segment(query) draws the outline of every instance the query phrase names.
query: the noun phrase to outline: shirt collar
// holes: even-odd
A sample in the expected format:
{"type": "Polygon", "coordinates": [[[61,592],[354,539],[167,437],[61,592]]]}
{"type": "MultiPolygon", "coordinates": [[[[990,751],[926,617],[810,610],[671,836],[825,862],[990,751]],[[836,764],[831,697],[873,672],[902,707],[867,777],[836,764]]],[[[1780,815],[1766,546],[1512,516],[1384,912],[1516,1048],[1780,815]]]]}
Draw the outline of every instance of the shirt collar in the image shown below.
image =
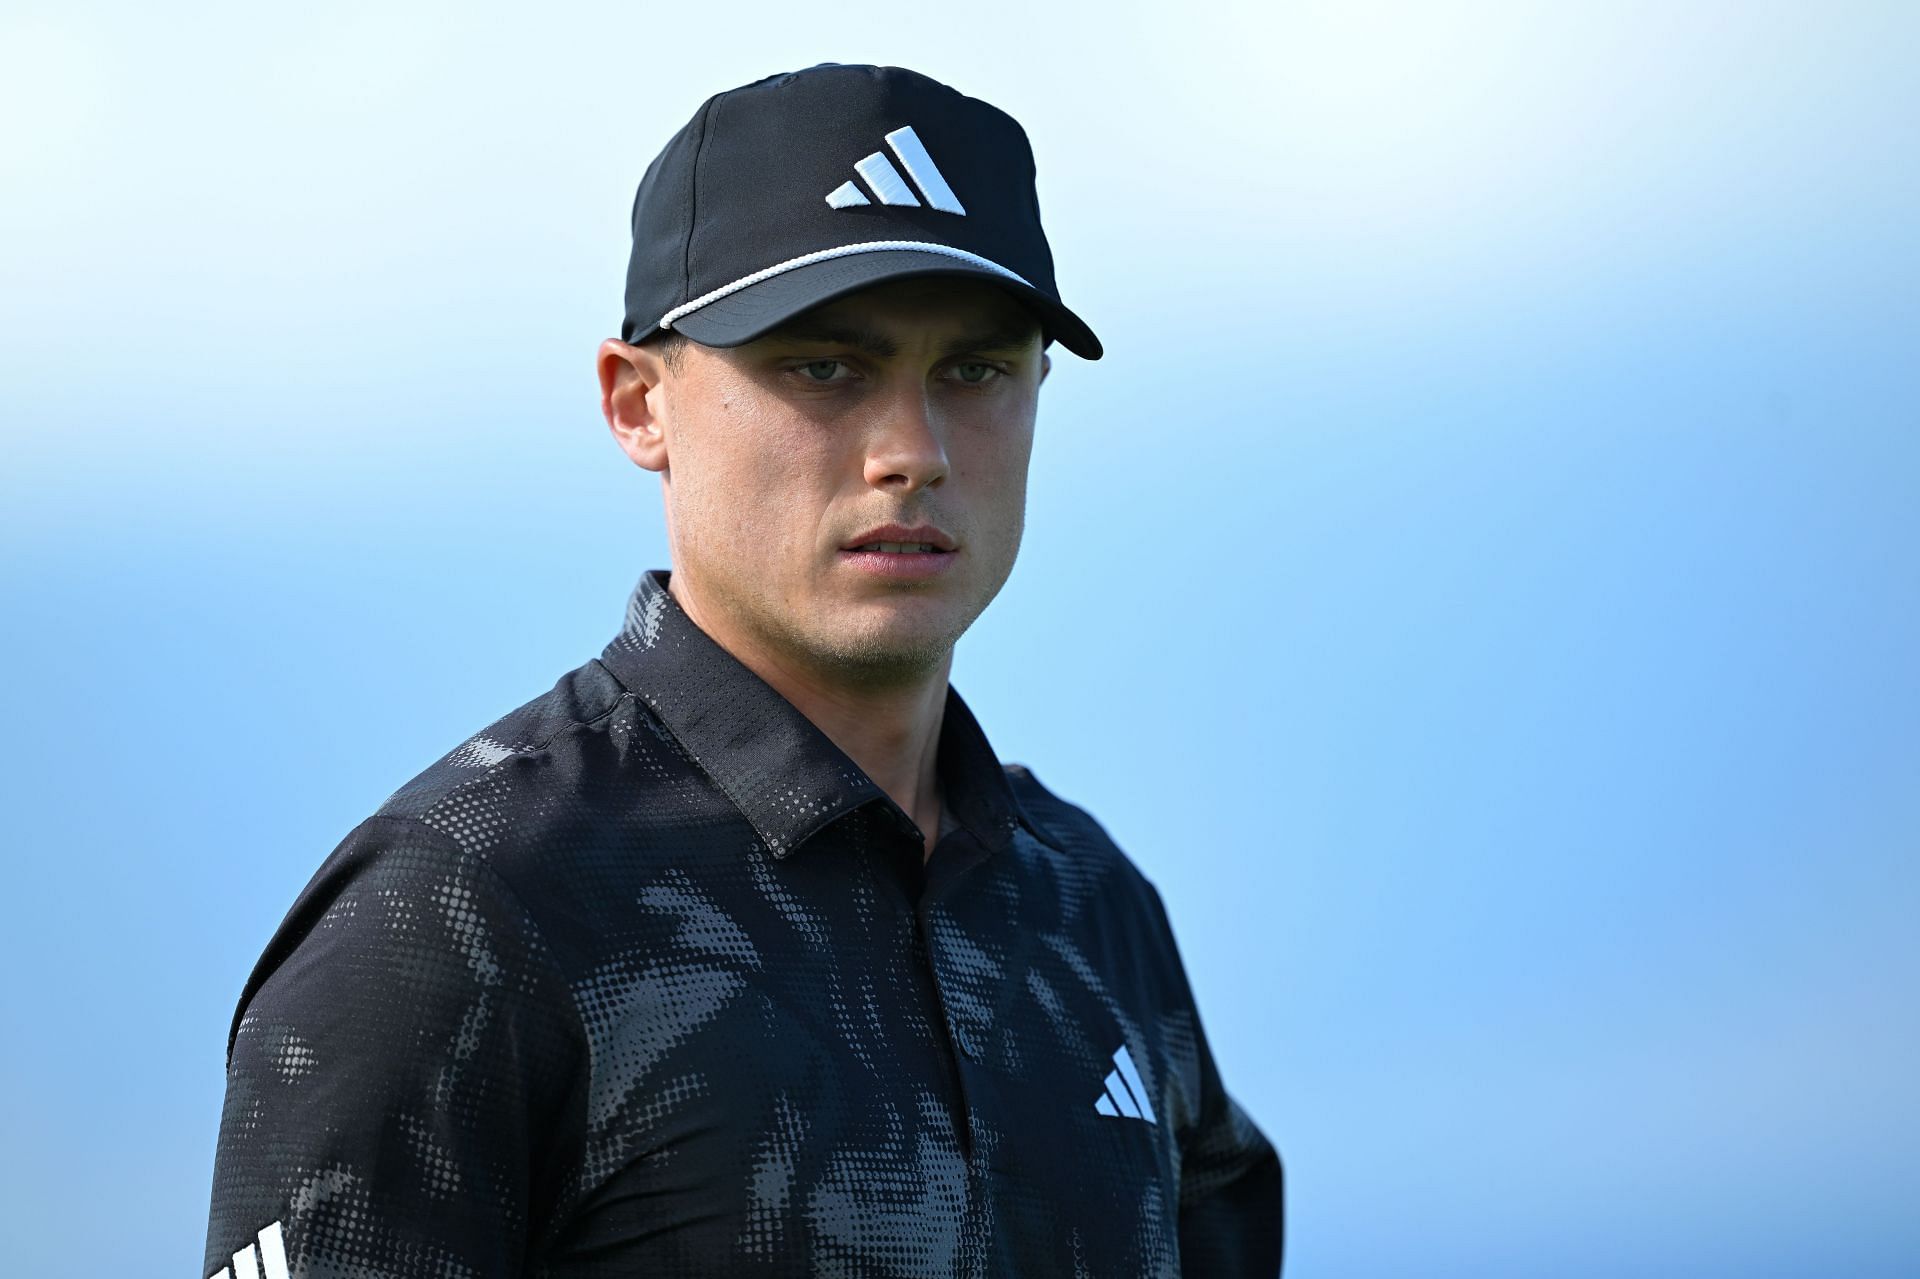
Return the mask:
{"type": "MultiPolygon", "coordinates": [[[[750,822],[775,857],[784,857],[844,814],[873,802],[887,807],[906,831],[914,824],[857,765],[796,708],[699,628],[668,593],[669,572],[649,569],[631,593],[620,633],[604,648],[601,660],[622,684],[647,704],[693,759],[750,822]]],[[[1034,827],[1018,803],[999,760],[969,709],[949,684],[937,756],[945,806],[988,852],[1002,848],[1018,824],[1034,827]]]]}

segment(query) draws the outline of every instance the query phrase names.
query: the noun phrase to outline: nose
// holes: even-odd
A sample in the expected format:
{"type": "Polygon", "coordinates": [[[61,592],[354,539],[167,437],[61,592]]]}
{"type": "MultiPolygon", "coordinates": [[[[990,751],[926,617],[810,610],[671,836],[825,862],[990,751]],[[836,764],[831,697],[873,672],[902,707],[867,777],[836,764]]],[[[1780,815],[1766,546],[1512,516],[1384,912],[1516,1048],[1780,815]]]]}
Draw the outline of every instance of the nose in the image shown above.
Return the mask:
{"type": "Polygon", "coordinates": [[[949,465],[942,438],[943,429],[929,405],[925,391],[918,388],[890,397],[871,431],[863,475],[870,486],[909,494],[939,485],[948,475],[949,465]]]}

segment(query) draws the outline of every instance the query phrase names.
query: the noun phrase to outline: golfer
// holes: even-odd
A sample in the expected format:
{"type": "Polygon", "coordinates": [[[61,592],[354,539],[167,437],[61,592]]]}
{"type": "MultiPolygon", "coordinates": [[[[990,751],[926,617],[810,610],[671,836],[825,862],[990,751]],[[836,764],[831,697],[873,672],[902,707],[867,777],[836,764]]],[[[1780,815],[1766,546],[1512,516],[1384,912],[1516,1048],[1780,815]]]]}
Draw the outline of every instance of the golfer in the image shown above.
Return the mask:
{"type": "Polygon", "coordinates": [[[661,480],[672,568],[642,576],[609,645],[401,787],[339,844],[298,897],[246,982],[231,1028],[204,1274],[225,1279],[788,1276],[1275,1276],[1282,1256],[1281,1168],[1273,1147],[1223,1088],[1158,894],[1092,817],[997,755],[948,679],[953,646],[1009,578],[1020,542],[1036,407],[1054,347],[1097,360],[1100,341],[1058,297],[1024,130],[999,109],[900,68],[827,64],[738,87],[709,99],[650,165],[637,191],[623,333],[598,351],[602,412],[621,450],[661,480]]]}

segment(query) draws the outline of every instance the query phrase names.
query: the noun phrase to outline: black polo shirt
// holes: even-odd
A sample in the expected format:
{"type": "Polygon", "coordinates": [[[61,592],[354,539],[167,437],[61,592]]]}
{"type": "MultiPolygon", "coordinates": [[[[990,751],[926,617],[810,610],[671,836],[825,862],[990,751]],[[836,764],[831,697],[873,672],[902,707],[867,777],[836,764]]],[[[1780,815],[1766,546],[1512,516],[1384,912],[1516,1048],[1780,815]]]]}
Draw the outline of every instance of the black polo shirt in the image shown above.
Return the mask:
{"type": "Polygon", "coordinates": [[[402,1276],[1274,1276],[1281,1262],[1281,1170],[1273,1147],[1222,1088],[1158,893],[1089,816],[997,758],[963,702],[949,691],[937,759],[949,821],[929,860],[912,820],[800,713],[691,623],[654,572],[637,585],[621,632],[600,655],[443,757],[346,836],[298,898],[247,981],[231,1032],[204,1273],[239,1279],[402,1276]]]}

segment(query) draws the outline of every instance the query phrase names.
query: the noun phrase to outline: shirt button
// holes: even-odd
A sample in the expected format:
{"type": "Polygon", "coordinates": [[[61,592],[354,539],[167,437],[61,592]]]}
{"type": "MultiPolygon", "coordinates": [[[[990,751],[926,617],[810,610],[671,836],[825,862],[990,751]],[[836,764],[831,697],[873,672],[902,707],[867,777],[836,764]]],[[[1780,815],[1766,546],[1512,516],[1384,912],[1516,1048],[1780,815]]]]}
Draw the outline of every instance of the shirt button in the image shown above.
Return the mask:
{"type": "Polygon", "coordinates": [[[955,1044],[967,1058],[978,1061],[980,1054],[979,1046],[975,1037],[958,1022],[951,1022],[951,1031],[955,1044]]]}

